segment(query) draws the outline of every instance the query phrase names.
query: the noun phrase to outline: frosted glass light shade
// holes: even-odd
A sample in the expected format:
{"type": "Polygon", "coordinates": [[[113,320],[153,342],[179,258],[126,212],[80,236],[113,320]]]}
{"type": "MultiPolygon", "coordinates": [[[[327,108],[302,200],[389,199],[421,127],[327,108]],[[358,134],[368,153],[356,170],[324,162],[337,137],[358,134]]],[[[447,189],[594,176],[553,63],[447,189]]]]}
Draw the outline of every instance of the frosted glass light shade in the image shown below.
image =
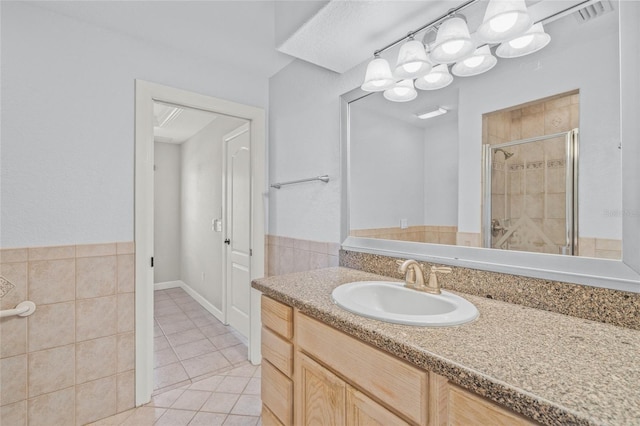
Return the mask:
{"type": "Polygon", "coordinates": [[[449,72],[447,65],[441,64],[433,68],[430,73],[420,78],[416,79],[415,83],[415,87],[421,90],[435,90],[443,88],[451,84],[453,80],[453,76],[449,72]]]}
{"type": "Polygon", "coordinates": [[[484,15],[483,23],[478,28],[476,34],[481,41],[488,43],[497,43],[509,40],[522,34],[530,28],[532,24],[531,18],[527,11],[526,7],[525,0],[490,0],[484,15]]]}
{"type": "Polygon", "coordinates": [[[430,54],[431,61],[435,63],[446,64],[455,62],[467,56],[473,51],[475,47],[471,39],[467,25],[464,19],[454,16],[443,22],[437,32],[436,39],[430,54]]]}
{"type": "Polygon", "coordinates": [[[404,79],[420,77],[428,73],[432,67],[428,61],[425,46],[419,41],[411,39],[402,45],[400,49],[394,75],[398,79],[404,79]]]}
{"type": "Polygon", "coordinates": [[[472,76],[480,74],[490,70],[497,64],[497,58],[492,55],[489,45],[484,45],[474,51],[472,55],[456,63],[452,68],[452,73],[457,76],[464,77],[472,76]]]}
{"type": "Polygon", "coordinates": [[[377,57],[369,63],[366,71],[364,83],[360,86],[362,90],[372,92],[383,91],[393,86],[395,82],[392,75],[389,64],[386,60],[378,57],[377,57]]]}
{"type": "Polygon", "coordinates": [[[413,80],[409,79],[399,81],[394,87],[393,87],[384,91],[383,96],[388,100],[396,102],[405,102],[413,100],[417,97],[417,92],[414,87],[413,80]]]}
{"type": "Polygon", "coordinates": [[[545,47],[549,43],[551,38],[549,34],[545,33],[542,23],[537,23],[530,28],[526,33],[500,45],[496,50],[496,55],[502,58],[514,58],[524,56],[535,52],[545,47]]]}

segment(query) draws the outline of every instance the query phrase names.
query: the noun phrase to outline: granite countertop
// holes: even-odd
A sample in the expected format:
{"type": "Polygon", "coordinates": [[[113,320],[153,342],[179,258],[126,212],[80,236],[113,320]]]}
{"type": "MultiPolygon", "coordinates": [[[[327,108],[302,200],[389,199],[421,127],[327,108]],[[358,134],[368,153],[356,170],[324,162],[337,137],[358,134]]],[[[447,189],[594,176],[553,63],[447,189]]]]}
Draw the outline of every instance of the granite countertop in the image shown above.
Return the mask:
{"type": "Polygon", "coordinates": [[[345,311],[332,302],[331,291],[341,284],[354,281],[377,280],[391,280],[387,277],[341,267],[336,267],[253,280],[253,287],[267,295],[351,335],[423,368],[444,376],[463,387],[544,424],[564,425],[575,424],[640,425],[640,331],[610,325],[479,297],[458,293],[476,305],[481,315],[476,321],[456,327],[434,328],[398,325],[365,318],[345,311]]]}

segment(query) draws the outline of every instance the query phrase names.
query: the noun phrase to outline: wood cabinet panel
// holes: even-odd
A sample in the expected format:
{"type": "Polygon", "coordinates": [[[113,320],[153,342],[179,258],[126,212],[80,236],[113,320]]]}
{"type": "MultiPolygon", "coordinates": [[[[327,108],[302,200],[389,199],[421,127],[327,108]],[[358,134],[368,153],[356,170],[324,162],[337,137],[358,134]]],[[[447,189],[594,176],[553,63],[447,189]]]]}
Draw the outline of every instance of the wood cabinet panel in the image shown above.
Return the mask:
{"type": "Polygon", "coordinates": [[[293,382],[270,363],[264,359],[262,365],[261,396],[263,404],[278,418],[280,422],[286,425],[293,424],[293,382]]]}
{"type": "Polygon", "coordinates": [[[454,426],[490,425],[495,426],[515,426],[534,425],[537,424],[492,402],[452,384],[449,384],[448,399],[448,424],[454,426]]]}
{"type": "Polygon", "coordinates": [[[346,403],[346,426],[403,426],[408,425],[408,423],[351,386],[347,386],[346,403]]]}
{"type": "Polygon", "coordinates": [[[269,410],[267,406],[263,404],[262,408],[261,421],[262,426],[284,426],[284,424],[280,422],[280,420],[269,410]]]}
{"type": "Polygon", "coordinates": [[[295,381],[296,385],[295,400],[296,425],[340,426],[344,425],[346,393],[346,384],[334,374],[301,352],[296,359],[296,372],[295,381]]]}
{"type": "Polygon", "coordinates": [[[287,376],[291,378],[293,374],[293,345],[265,327],[263,327],[261,332],[262,346],[262,356],[287,376]]]}
{"type": "Polygon", "coordinates": [[[426,371],[417,368],[386,353],[349,336],[303,314],[296,312],[296,342],[298,346],[358,387],[408,418],[414,423],[423,425],[427,423],[428,375],[426,371]]]}
{"type": "Polygon", "coordinates": [[[291,339],[293,336],[293,309],[288,306],[263,295],[261,304],[262,314],[261,316],[263,325],[287,339],[291,339]]]}

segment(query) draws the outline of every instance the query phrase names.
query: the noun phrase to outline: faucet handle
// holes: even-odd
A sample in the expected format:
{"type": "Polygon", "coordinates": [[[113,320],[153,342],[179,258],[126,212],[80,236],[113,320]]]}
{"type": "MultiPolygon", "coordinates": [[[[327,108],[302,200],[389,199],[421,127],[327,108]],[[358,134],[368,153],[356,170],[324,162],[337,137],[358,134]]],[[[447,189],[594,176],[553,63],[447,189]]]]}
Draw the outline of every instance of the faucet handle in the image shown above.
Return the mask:
{"type": "Polygon", "coordinates": [[[448,267],[440,267],[432,266],[431,269],[431,273],[437,273],[435,272],[442,273],[450,273],[452,272],[452,268],[448,267]]]}

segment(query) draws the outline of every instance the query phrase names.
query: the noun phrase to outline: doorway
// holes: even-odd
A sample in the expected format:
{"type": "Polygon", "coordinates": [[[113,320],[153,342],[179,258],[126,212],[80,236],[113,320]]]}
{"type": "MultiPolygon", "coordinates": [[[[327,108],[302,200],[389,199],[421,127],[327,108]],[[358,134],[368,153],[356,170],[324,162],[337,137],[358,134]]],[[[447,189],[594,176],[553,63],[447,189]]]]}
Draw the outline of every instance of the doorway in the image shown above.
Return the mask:
{"type": "MultiPolygon", "coordinates": [[[[260,362],[259,315],[259,292],[250,289],[250,280],[264,275],[264,209],[262,197],[264,183],[264,152],[265,126],[264,111],[261,109],[137,80],[136,85],[136,135],[135,206],[136,275],[136,406],[149,402],[153,389],[153,347],[154,325],[153,313],[154,299],[154,169],[154,103],[158,103],[209,112],[222,117],[234,117],[246,123],[246,140],[251,149],[248,153],[251,173],[245,177],[248,198],[245,225],[249,230],[248,237],[244,244],[249,247],[249,255],[245,262],[246,273],[243,277],[246,286],[244,306],[248,307],[245,331],[249,347],[248,359],[255,364],[260,362]]],[[[186,283],[185,290],[207,310],[226,322],[228,313],[226,289],[223,284],[218,304],[212,303],[198,291],[189,292],[194,288],[186,283]]],[[[217,214],[208,218],[208,230],[224,233],[226,225],[222,219],[223,209],[218,209],[217,214]]],[[[205,271],[195,277],[190,277],[189,281],[202,283],[207,275],[205,271]]],[[[220,192],[226,191],[221,184],[220,192]]],[[[222,283],[227,277],[223,274],[222,283]]],[[[222,267],[222,271],[229,269],[222,267]]]]}

